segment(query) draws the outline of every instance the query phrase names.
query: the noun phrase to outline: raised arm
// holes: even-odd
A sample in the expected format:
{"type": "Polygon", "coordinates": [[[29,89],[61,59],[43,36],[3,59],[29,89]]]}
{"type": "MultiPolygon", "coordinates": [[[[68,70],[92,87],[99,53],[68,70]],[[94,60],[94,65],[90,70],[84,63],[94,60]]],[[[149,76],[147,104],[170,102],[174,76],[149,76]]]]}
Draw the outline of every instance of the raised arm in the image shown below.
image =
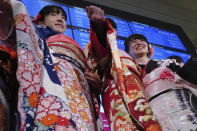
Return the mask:
{"type": "Polygon", "coordinates": [[[10,35],[11,35],[13,27],[14,27],[14,22],[13,18],[11,5],[9,0],[0,0],[0,19],[1,17],[0,24],[0,40],[4,41],[7,40],[10,35]]]}
{"type": "Polygon", "coordinates": [[[109,21],[104,16],[104,12],[101,8],[94,6],[89,6],[85,8],[88,16],[90,20],[90,40],[91,44],[89,46],[89,50],[90,54],[98,60],[100,60],[110,54],[111,52],[109,44],[109,41],[108,34],[115,32],[115,31],[112,27],[109,21]]]}
{"type": "Polygon", "coordinates": [[[104,47],[106,46],[106,28],[105,23],[104,10],[101,9],[101,8],[94,6],[89,6],[85,8],[87,9],[86,10],[88,17],[90,20],[91,29],[95,32],[97,37],[100,44],[104,47]]]}

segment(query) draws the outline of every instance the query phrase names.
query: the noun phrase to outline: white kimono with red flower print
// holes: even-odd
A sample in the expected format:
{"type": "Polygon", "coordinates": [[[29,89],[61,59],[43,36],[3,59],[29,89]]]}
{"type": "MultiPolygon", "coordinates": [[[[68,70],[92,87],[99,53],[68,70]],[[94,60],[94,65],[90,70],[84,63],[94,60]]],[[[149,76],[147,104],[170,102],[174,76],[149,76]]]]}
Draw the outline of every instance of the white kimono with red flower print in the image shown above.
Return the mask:
{"type": "Polygon", "coordinates": [[[70,38],[64,35],[55,33],[48,27],[43,27],[32,23],[24,6],[21,2],[13,0],[12,2],[13,14],[15,19],[16,27],[17,47],[18,61],[17,78],[20,84],[20,88],[18,94],[18,108],[20,115],[21,130],[65,130],[84,130],[91,131],[97,129],[96,127],[91,98],[90,96],[89,87],[84,75],[84,71],[86,68],[86,61],[84,53],[78,44],[70,38]]]}

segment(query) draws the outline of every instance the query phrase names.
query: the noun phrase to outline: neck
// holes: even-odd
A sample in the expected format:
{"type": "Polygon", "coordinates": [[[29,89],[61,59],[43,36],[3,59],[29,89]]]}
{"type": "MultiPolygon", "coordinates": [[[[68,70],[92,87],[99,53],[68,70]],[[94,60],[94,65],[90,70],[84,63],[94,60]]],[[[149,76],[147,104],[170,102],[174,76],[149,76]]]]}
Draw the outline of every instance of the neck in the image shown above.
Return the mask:
{"type": "Polygon", "coordinates": [[[138,57],[136,57],[135,61],[137,62],[135,63],[142,65],[146,65],[149,60],[149,59],[145,54],[144,56],[138,57]]]}

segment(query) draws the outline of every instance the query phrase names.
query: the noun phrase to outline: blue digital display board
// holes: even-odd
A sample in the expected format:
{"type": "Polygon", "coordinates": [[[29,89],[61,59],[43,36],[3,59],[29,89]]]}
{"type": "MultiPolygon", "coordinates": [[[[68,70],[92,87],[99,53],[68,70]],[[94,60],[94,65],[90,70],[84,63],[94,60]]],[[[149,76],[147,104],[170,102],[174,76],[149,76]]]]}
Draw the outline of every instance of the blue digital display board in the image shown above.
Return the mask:
{"type": "Polygon", "coordinates": [[[70,21],[68,13],[68,8],[64,5],[65,6],[56,3],[43,0],[22,0],[22,1],[26,7],[30,16],[33,17],[35,17],[44,6],[49,5],[56,5],[60,6],[64,9],[67,14],[67,25],[70,25],[70,21]]]}
{"type": "Polygon", "coordinates": [[[73,39],[72,29],[67,28],[65,32],[63,33],[66,35],[72,38],[73,39]]]}
{"type": "MultiPolygon", "coordinates": [[[[161,47],[161,49],[159,46],[163,46],[181,50],[186,51],[186,49],[181,41],[177,35],[177,34],[163,30],[144,24],[136,22],[128,22],[120,18],[106,14],[106,17],[114,20],[117,26],[117,33],[120,39],[117,39],[117,43],[119,48],[123,50],[125,49],[124,44],[124,39],[126,39],[130,34],[134,33],[138,33],[144,35],[148,40],[151,43],[159,47],[155,47],[155,53],[153,57],[153,58],[158,59],[164,59],[169,56],[172,55],[177,55],[183,58],[184,62],[189,58],[189,55],[184,53],[176,52],[171,50],[167,50],[161,47]]],[[[72,6],[62,5],[56,3],[51,1],[41,0],[22,0],[24,3],[30,15],[30,16],[34,17],[44,6],[49,5],[58,5],[62,7],[66,12],[68,17],[67,20],[67,24],[70,25],[66,30],[64,34],[72,38],[74,38],[77,43],[84,49],[86,44],[89,42],[90,38],[89,31],[90,27],[90,23],[85,10],[82,8],[72,6]]]]}
{"type": "Polygon", "coordinates": [[[148,40],[148,42],[155,44],[156,44],[164,46],[178,49],[182,50],[186,50],[183,44],[179,38],[175,33],[168,32],[151,26],[135,22],[129,22],[129,25],[132,31],[132,33],[138,33],[144,35],[148,40]]]}
{"type": "Polygon", "coordinates": [[[125,21],[119,18],[111,16],[106,15],[106,18],[112,18],[110,19],[114,20],[115,24],[116,22],[117,28],[117,32],[118,36],[124,37],[127,38],[130,34],[131,36],[131,31],[127,22],[128,21],[125,21]]]}
{"type": "Polygon", "coordinates": [[[77,30],[73,30],[75,41],[80,45],[83,50],[85,49],[85,46],[88,42],[89,44],[90,38],[90,33],[85,31],[86,30],[79,30],[75,29],[77,30]]]}
{"type": "Polygon", "coordinates": [[[117,44],[118,48],[123,49],[121,50],[125,50],[124,41],[124,40],[117,39],[117,44]]]}
{"type": "Polygon", "coordinates": [[[168,50],[161,48],[157,47],[153,47],[154,51],[153,57],[151,58],[159,60],[165,59],[170,56],[175,55],[176,55],[182,58],[184,62],[185,63],[190,57],[190,55],[188,54],[183,53],[170,50],[168,50]]]}
{"type": "Polygon", "coordinates": [[[86,12],[83,8],[74,7],[70,7],[69,9],[71,20],[72,26],[80,27],[83,28],[90,29],[90,24],[89,19],[86,12]]]}

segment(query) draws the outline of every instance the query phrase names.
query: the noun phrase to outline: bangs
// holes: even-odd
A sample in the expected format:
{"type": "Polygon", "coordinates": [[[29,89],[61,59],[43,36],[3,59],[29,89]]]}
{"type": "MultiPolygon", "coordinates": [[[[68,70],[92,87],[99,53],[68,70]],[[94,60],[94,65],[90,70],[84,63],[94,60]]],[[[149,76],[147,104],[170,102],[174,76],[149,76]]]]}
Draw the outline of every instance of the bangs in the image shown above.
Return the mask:
{"type": "Polygon", "coordinates": [[[138,39],[143,41],[147,42],[146,36],[145,38],[143,35],[139,34],[133,34],[130,39],[131,43],[132,42],[138,39]]]}
{"type": "Polygon", "coordinates": [[[65,18],[66,19],[67,19],[66,14],[63,9],[55,7],[52,8],[51,7],[48,11],[47,15],[51,13],[58,13],[56,14],[62,13],[62,14],[65,18]]]}
{"type": "Polygon", "coordinates": [[[126,39],[124,43],[125,47],[125,51],[128,53],[130,53],[130,47],[129,49],[130,42],[132,42],[138,39],[146,42],[148,46],[149,51],[150,49],[149,44],[146,37],[144,35],[140,34],[133,34],[131,35],[126,39]]]}
{"type": "Polygon", "coordinates": [[[45,6],[39,13],[41,16],[41,21],[43,21],[45,16],[49,15],[51,13],[58,13],[56,14],[62,13],[62,14],[65,18],[66,21],[67,19],[67,15],[63,8],[59,7],[61,6],[52,5],[48,5],[50,6],[45,6]]]}

